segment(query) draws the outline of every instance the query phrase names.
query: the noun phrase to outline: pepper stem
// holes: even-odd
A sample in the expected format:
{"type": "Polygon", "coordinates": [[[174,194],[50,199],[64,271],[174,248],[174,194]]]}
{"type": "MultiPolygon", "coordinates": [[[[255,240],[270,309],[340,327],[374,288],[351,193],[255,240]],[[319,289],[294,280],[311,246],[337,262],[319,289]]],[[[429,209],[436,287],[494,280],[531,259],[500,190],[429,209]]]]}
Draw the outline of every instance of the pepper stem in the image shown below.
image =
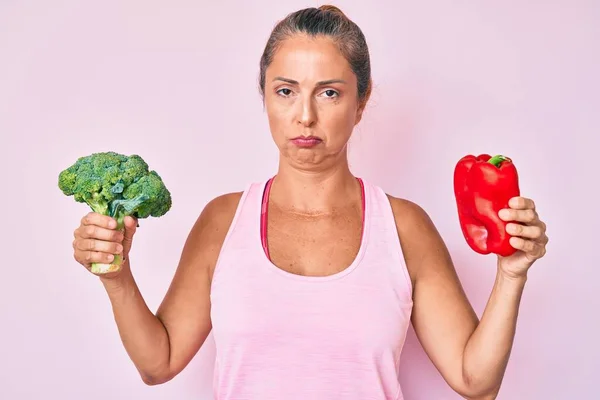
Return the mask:
{"type": "Polygon", "coordinates": [[[506,157],[502,155],[496,155],[494,156],[488,160],[488,162],[497,167],[504,161],[511,161],[510,158],[506,157]]]}

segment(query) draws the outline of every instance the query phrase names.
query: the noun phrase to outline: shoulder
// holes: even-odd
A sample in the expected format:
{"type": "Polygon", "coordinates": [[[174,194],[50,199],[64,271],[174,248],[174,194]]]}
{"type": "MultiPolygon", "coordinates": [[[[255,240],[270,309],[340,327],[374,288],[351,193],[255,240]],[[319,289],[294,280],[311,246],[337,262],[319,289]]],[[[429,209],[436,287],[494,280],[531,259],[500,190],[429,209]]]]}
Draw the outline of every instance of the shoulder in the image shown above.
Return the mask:
{"type": "Polygon", "coordinates": [[[200,214],[199,219],[203,219],[217,224],[225,222],[229,219],[232,219],[240,202],[243,192],[239,191],[240,192],[234,192],[222,194],[210,200],[206,205],[200,214]]]}
{"type": "Polygon", "coordinates": [[[210,200],[204,207],[197,218],[190,231],[184,247],[181,261],[183,265],[190,266],[199,266],[201,270],[208,272],[211,279],[221,248],[234,217],[243,192],[233,192],[220,195],[210,200]]]}
{"type": "Polygon", "coordinates": [[[428,269],[437,265],[441,262],[447,262],[449,258],[448,252],[445,244],[433,221],[424,208],[412,201],[405,199],[395,197],[387,194],[393,212],[399,239],[402,247],[407,266],[413,282],[428,269]]]}
{"type": "Polygon", "coordinates": [[[412,233],[433,234],[436,229],[431,218],[425,210],[418,204],[407,199],[399,198],[386,194],[389,200],[398,230],[404,232],[409,231],[412,233]]]}
{"type": "Polygon", "coordinates": [[[241,198],[244,192],[233,192],[222,194],[213,198],[205,205],[197,219],[192,231],[196,235],[197,239],[207,242],[217,243],[224,240],[226,234],[232,222],[241,198]]]}

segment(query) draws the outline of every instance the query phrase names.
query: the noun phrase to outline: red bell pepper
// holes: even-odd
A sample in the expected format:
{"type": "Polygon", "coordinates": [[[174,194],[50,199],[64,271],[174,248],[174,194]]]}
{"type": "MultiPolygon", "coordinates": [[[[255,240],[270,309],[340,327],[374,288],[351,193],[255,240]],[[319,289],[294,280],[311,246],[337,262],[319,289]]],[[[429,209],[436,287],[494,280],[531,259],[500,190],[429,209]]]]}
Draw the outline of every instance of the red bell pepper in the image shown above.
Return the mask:
{"type": "Polygon", "coordinates": [[[508,202],[513,197],[520,196],[519,182],[516,168],[511,159],[501,155],[491,156],[487,154],[482,154],[478,156],[467,155],[460,159],[456,165],[454,173],[454,189],[460,224],[462,232],[467,243],[474,251],[480,254],[488,254],[492,253],[504,256],[512,255],[516,250],[509,242],[510,236],[506,231],[507,222],[499,218],[498,213],[502,208],[508,208],[508,202]]]}

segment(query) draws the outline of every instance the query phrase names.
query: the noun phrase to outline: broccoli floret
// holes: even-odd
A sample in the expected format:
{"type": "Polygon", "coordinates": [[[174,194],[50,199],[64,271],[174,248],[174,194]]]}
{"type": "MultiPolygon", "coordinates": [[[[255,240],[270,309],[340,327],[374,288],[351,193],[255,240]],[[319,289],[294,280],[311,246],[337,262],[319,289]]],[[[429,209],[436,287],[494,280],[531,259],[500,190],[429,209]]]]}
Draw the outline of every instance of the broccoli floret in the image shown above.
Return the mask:
{"type": "MultiPolygon", "coordinates": [[[[172,198],[162,179],[156,171],[149,170],[148,164],[138,155],[127,156],[113,152],[102,152],[81,157],[71,166],[60,172],[58,179],[58,186],[65,195],[74,197],[75,201],[88,204],[94,212],[113,217],[117,222],[117,229],[123,230],[124,226],[124,217],[131,216],[141,219],[162,216],[168,212],[172,205],[172,198]]],[[[101,273],[114,271],[119,269],[122,263],[121,256],[116,256],[110,265],[102,264],[92,264],[92,272],[101,273]]]]}

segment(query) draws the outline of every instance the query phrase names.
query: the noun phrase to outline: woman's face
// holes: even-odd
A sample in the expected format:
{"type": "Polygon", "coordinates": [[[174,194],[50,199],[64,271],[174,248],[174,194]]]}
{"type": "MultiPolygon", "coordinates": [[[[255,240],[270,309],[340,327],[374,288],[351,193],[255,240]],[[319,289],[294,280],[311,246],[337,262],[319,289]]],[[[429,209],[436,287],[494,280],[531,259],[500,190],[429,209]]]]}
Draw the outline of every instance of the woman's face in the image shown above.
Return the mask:
{"type": "Polygon", "coordinates": [[[331,40],[323,37],[313,38],[301,34],[283,42],[276,53],[272,63],[266,71],[265,82],[265,105],[273,138],[283,157],[290,163],[303,170],[317,170],[335,164],[338,159],[346,156],[346,146],[354,127],[360,120],[362,113],[357,93],[357,80],[349,64],[331,40]]]}

